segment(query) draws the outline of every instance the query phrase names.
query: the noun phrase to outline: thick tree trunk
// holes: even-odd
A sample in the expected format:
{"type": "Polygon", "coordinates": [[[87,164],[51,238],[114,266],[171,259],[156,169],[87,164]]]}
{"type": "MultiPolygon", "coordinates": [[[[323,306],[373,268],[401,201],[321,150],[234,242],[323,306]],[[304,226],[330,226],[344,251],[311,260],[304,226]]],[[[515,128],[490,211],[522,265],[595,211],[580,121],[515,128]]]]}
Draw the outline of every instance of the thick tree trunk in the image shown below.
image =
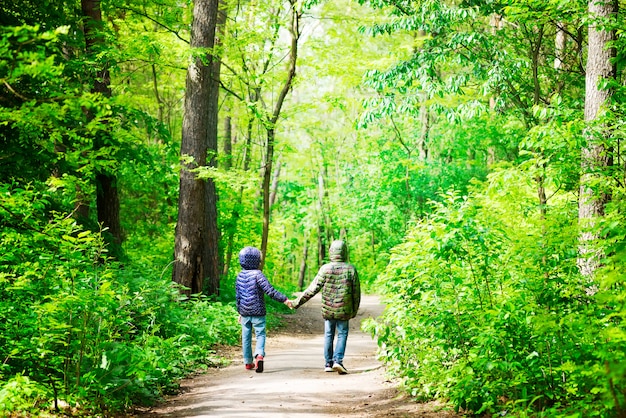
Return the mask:
{"type": "Polygon", "coordinates": [[[192,161],[185,162],[180,173],[179,209],[175,240],[175,260],[172,280],[186,287],[185,294],[199,293],[203,290],[204,278],[209,277],[209,291],[216,292],[215,278],[219,279],[219,275],[215,275],[215,271],[219,271],[219,265],[216,261],[217,247],[217,220],[210,217],[216,217],[216,208],[207,207],[216,204],[215,188],[213,182],[205,182],[197,179],[191,170],[206,163],[207,150],[211,145],[216,149],[217,138],[217,99],[213,75],[215,70],[211,62],[206,63],[198,49],[210,49],[214,47],[218,8],[218,0],[197,0],[194,6],[191,40],[191,48],[199,54],[193,57],[187,73],[181,148],[181,157],[186,158],[191,157],[192,161]]]}
{"type": "Polygon", "coordinates": [[[588,44],[588,56],[586,70],[586,90],[584,115],[587,126],[584,132],[586,144],[581,153],[581,164],[582,172],[579,199],[579,220],[581,228],[581,238],[579,266],[581,273],[588,277],[592,277],[599,264],[601,256],[594,247],[593,242],[599,236],[593,231],[598,217],[603,217],[607,196],[598,185],[604,183],[598,179],[603,175],[604,169],[610,164],[609,127],[597,125],[596,120],[602,107],[608,103],[613,93],[612,89],[600,88],[602,80],[609,80],[615,78],[616,69],[612,61],[616,53],[615,49],[611,44],[615,39],[615,31],[598,26],[599,22],[606,22],[612,16],[616,14],[618,9],[617,1],[595,0],[589,0],[589,11],[592,21],[589,27],[588,44]]]}
{"type": "MultiPolygon", "coordinates": [[[[206,243],[208,262],[205,267],[207,282],[205,286],[208,295],[219,295],[220,287],[220,277],[222,261],[219,250],[220,232],[218,224],[218,196],[215,183],[211,177],[205,183],[207,201],[205,215],[207,228],[206,243]]],[[[211,69],[209,89],[208,118],[207,152],[210,159],[207,164],[212,167],[217,167],[218,141],[220,72],[221,60],[218,56],[213,55],[211,61],[211,69]]],[[[223,43],[224,27],[226,20],[226,12],[223,1],[218,1],[218,9],[215,22],[215,33],[213,46],[219,46],[223,43]]]]}
{"type": "MultiPolygon", "coordinates": [[[[119,252],[122,241],[122,232],[120,220],[120,206],[116,174],[99,170],[96,174],[96,198],[98,222],[108,230],[104,235],[110,237],[107,241],[115,247],[110,253],[115,254],[119,252]]],[[[86,52],[94,52],[95,48],[105,42],[100,32],[102,24],[102,16],[100,6],[100,0],[81,0],[82,13],[85,17],[84,30],[86,42],[86,52]]],[[[105,67],[97,70],[92,92],[101,94],[106,97],[111,97],[110,78],[109,70],[105,67]]],[[[94,140],[94,149],[100,149],[105,141],[97,136],[94,140]]],[[[103,132],[97,135],[104,135],[103,132]]]]}

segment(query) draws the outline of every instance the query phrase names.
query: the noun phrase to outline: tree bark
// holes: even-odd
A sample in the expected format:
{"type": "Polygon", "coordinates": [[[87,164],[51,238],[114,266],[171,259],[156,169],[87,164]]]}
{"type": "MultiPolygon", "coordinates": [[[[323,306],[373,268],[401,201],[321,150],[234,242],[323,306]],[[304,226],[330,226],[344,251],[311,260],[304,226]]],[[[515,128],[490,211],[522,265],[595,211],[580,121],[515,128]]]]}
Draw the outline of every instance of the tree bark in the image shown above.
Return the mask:
{"type": "MultiPolygon", "coordinates": [[[[210,49],[214,47],[218,10],[218,0],[197,0],[194,5],[191,39],[191,47],[194,54],[187,73],[182,133],[181,154],[183,158],[191,157],[192,161],[185,161],[180,173],[179,210],[175,238],[175,260],[172,280],[186,287],[182,292],[189,295],[202,292],[205,277],[209,277],[209,291],[214,292],[218,290],[215,286],[215,270],[219,271],[219,265],[216,261],[217,247],[217,231],[216,208],[208,207],[216,204],[216,196],[213,182],[198,180],[192,170],[197,167],[205,165],[207,161],[207,149],[217,144],[217,100],[215,86],[213,61],[200,49],[210,49]]],[[[211,160],[216,156],[212,155],[211,160]]]]}
{"type": "Polygon", "coordinates": [[[610,100],[613,93],[612,89],[600,88],[601,81],[615,79],[616,69],[612,61],[616,53],[615,48],[611,44],[615,39],[615,31],[606,29],[598,25],[599,21],[605,22],[618,11],[617,1],[595,0],[590,0],[588,4],[590,14],[592,21],[589,27],[588,42],[588,55],[586,69],[586,86],[584,115],[587,126],[583,134],[586,140],[586,145],[581,152],[581,166],[582,172],[579,199],[579,221],[581,228],[581,243],[579,249],[580,257],[578,262],[581,273],[588,277],[592,277],[599,264],[601,256],[594,247],[593,242],[599,237],[593,230],[598,218],[603,216],[608,196],[597,186],[603,182],[598,181],[606,167],[610,165],[609,127],[598,124],[596,120],[600,111],[610,100]]]}

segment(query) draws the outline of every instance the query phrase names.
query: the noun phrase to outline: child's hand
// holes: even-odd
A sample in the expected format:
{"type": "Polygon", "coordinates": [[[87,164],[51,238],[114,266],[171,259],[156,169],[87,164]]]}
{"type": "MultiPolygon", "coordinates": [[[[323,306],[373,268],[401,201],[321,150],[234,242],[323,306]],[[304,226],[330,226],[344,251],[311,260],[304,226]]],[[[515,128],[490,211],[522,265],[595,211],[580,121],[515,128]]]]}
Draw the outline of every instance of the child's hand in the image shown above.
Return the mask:
{"type": "Polygon", "coordinates": [[[290,309],[294,309],[292,301],[291,301],[287,299],[288,300],[285,300],[284,304],[288,306],[290,309]]]}

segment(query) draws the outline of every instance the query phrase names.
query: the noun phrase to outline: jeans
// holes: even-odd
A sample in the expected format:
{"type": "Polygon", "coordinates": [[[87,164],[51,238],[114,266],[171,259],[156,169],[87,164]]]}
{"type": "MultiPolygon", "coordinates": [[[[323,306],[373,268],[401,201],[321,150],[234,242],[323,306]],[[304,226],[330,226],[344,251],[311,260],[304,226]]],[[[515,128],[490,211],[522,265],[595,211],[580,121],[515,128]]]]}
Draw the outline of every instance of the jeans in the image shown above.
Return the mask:
{"type": "Polygon", "coordinates": [[[256,347],[254,352],[254,356],[258,355],[265,356],[266,324],[266,320],[265,316],[241,316],[242,336],[242,348],[244,364],[252,364],[254,360],[252,353],[252,329],[254,329],[256,340],[256,347]]]}
{"type": "Polygon", "coordinates": [[[332,320],[325,320],[325,330],[324,353],[326,363],[331,363],[333,362],[342,363],[344,357],[349,329],[349,320],[332,320]],[[335,331],[337,331],[337,342],[333,350],[333,344],[335,335],[335,331]]]}

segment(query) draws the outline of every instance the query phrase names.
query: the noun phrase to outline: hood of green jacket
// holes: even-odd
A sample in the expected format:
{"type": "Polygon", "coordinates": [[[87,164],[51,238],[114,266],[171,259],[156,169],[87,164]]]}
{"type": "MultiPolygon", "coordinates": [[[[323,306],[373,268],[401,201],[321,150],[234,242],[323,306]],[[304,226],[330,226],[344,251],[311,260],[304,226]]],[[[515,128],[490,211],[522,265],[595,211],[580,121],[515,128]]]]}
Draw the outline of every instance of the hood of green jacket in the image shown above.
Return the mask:
{"type": "Polygon", "coordinates": [[[330,261],[340,262],[341,261],[347,261],[347,252],[348,250],[346,245],[343,240],[334,240],[331,244],[329,251],[329,255],[330,261]]]}

